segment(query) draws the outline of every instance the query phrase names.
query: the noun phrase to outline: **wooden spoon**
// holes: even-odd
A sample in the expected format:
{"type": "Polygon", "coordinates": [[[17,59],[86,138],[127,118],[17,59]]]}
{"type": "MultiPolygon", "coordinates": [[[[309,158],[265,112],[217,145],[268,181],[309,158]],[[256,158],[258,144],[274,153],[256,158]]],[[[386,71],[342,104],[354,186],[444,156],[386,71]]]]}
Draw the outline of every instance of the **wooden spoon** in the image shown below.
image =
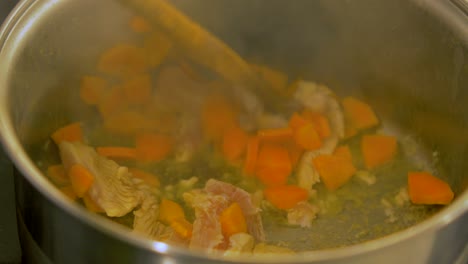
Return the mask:
{"type": "Polygon", "coordinates": [[[274,110],[280,106],[282,100],[278,94],[266,84],[266,82],[258,76],[246,61],[239,56],[235,51],[212,34],[178,10],[165,0],[117,0],[144,17],[151,23],[173,40],[177,47],[181,49],[187,56],[196,62],[212,70],[227,80],[235,84],[243,85],[253,90],[256,95],[260,98],[267,108],[274,110]]]}

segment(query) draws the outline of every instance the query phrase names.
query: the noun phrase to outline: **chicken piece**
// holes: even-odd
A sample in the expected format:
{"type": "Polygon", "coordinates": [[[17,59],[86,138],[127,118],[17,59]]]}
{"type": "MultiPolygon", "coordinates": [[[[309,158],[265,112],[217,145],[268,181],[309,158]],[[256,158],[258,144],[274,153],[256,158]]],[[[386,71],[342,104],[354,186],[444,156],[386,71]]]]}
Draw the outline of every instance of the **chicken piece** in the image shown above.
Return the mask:
{"type": "Polygon", "coordinates": [[[296,206],[292,208],[287,211],[287,215],[288,223],[292,225],[298,225],[302,227],[309,227],[311,226],[311,222],[315,219],[317,214],[319,210],[318,207],[311,204],[307,202],[301,202],[296,205],[296,206]]]}
{"type": "Polygon", "coordinates": [[[103,209],[108,216],[113,217],[120,217],[132,211],[140,202],[140,194],[127,168],[120,166],[115,162],[97,154],[93,148],[79,142],[70,142],[64,141],[59,144],[60,156],[65,169],[68,171],[71,166],[75,164],[80,164],[89,170],[94,175],[94,181],[88,192],[92,200],[103,209]]]}
{"type": "Polygon", "coordinates": [[[229,205],[227,198],[225,196],[209,194],[202,190],[193,190],[183,194],[184,199],[195,211],[195,220],[193,223],[192,237],[189,246],[192,249],[201,249],[211,251],[223,243],[223,236],[219,220],[219,216],[224,209],[229,205]]]}
{"type": "Polygon", "coordinates": [[[269,245],[264,243],[259,243],[254,247],[253,254],[256,255],[267,255],[286,254],[293,254],[296,253],[292,250],[288,248],[273,245],[269,245]]]}
{"type": "Polygon", "coordinates": [[[180,126],[177,133],[177,137],[178,141],[175,150],[175,160],[179,162],[186,162],[190,160],[193,156],[196,150],[200,147],[203,142],[203,135],[202,133],[200,117],[197,112],[193,112],[189,113],[182,113],[180,120],[180,126]]]}
{"type": "Polygon", "coordinates": [[[298,87],[294,95],[295,99],[306,108],[312,111],[321,113],[325,115],[330,123],[331,135],[322,142],[322,147],[317,150],[305,152],[302,156],[299,163],[297,173],[298,185],[303,188],[310,190],[314,184],[320,181],[319,174],[313,166],[312,161],[313,158],[321,154],[331,154],[334,150],[339,141],[344,135],[344,116],[340,105],[332,91],[328,87],[311,82],[302,81],[298,83],[298,87]]]}
{"type": "Polygon", "coordinates": [[[402,187],[394,198],[396,205],[401,206],[399,207],[406,205],[404,204],[408,204],[410,200],[408,192],[408,190],[406,187],[402,187]]]}
{"type": "Polygon", "coordinates": [[[159,208],[158,201],[154,196],[150,194],[146,194],[141,205],[139,209],[134,211],[133,232],[137,234],[142,235],[148,238],[163,241],[167,240],[174,234],[171,228],[166,226],[158,221],[159,212],[159,208]]]}
{"type": "Polygon", "coordinates": [[[238,203],[241,208],[247,223],[247,227],[249,234],[259,241],[263,241],[265,238],[262,221],[257,207],[253,205],[250,194],[241,189],[230,184],[212,179],[207,181],[204,189],[199,189],[184,193],[183,197],[187,204],[195,209],[195,220],[193,224],[192,238],[190,242],[190,248],[204,249],[209,251],[215,249],[222,249],[228,246],[224,240],[219,219],[221,212],[234,202],[238,203]]]}
{"type": "Polygon", "coordinates": [[[254,239],[251,235],[244,233],[239,233],[232,235],[229,239],[229,247],[224,253],[225,256],[236,256],[242,254],[251,253],[253,249],[254,245],[254,239]]]}
{"type": "Polygon", "coordinates": [[[231,184],[220,181],[213,179],[211,179],[206,182],[205,191],[217,195],[223,195],[227,197],[229,204],[234,202],[238,203],[241,208],[243,213],[246,220],[248,233],[252,235],[257,241],[265,241],[265,235],[259,208],[254,205],[252,199],[251,195],[247,192],[231,184]]]}

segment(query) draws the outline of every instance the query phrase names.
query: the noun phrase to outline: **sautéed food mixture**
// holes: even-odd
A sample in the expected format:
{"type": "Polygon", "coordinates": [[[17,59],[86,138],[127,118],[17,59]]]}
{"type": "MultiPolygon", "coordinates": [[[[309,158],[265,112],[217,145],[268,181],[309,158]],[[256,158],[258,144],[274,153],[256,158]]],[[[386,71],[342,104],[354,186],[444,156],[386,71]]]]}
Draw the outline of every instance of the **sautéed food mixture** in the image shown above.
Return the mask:
{"type": "Polygon", "coordinates": [[[302,79],[292,80],[282,72],[263,65],[251,64],[252,70],[290,104],[281,112],[265,110],[261,101],[248,91],[209,74],[174,52],[173,43],[162,34],[154,31],[140,17],[134,17],[129,25],[142,42],[120,43],[103,52],[96,63],[96,71],[82,77],[79,90],[81,104],[93,109],[99,121],[71,120],[52,133],[46,149],[55,151],[55,159],[43,159],[38,163],[48,177],[64,194],[63,198],[72,200],[92,212],[127,226],[137,235],[185,247],[228,255],[244,254],[288,253],[343,246],[377,238],[410,226],[426,218],[451,201],[454,195],[449,185],[440,178],[439,172],[412,160],[416,143],[387,129],[368,103],[352,95],[340,98],[327,86],[302,79]]]}

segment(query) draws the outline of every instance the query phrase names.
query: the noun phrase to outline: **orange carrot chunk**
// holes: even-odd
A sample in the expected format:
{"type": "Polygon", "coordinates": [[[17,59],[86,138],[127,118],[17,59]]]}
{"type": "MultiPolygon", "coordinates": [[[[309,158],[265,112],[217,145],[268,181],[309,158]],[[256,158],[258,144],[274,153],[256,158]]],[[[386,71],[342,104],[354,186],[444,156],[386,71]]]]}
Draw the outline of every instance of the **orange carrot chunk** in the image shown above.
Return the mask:
{"type": "Polygon", "coordinates": [[[349,145],[344,145],[336,148],[333,154],[333,155],[338,156],[345,158],[350,161],[352,161],[352,155],[350,150],[348,146],[349,145]]]}
{"type": "Polygon", "coordinates": [[[88,211],[95,213],[103,213],[106,211],[101,207],[91,198],[89,194],[85,194],[82,198],[86,208],[87,208],[88,211]]]}
{"type": "Polygon", "coordinates": [[[112,159],[127,160],[135,160],[136,158],[136,150],[135,148],[123,147],[97,147],[96,150],[99,155],[112,159]]]}
{"type": "Polygon", "coordinates": [[[145,162],[155,162],[160,161],[165,158],[169,155],[173,148],[173,141],[172,137],[161,134],[157,134],[147,133],[138,135],[137,134],[136,141],[136,156],[138,161],[145,162]]]}
{"type": "Polygon", "coordinates": [[[248,139],[246,153],[246,157],[244,167],[244,172],[247,174],[253,174],[255,171],[257,164],[258,155],[259,149],[259,139],[257,136],[253,136],[248,139]]]}
{"type": "Polygon", "coordinates": [[[73,186],[64,186],[59,188],[59,190],[67,197],[71,200],[74,201],[78,198],[75,193],[72,187],[73,186]]]}
{"type": "Polygon", "coordinates": [[[78,197],[83,197],[87,192],[92,185],[94,181],[94,177],[88,169],[83,166],[79,164],[75,164],[70,168],[69,172],[68,172],[72,187],[78,197]]]}
{"type": "Polygon", "coordinates": [[[287,181],[287,179],[290,174],[292,170],[292,166],[288,150],[287,148],[279,144],[265,143],[260,146],[257,163],[256,174],[260,181],[267,186],[271,186],[284,185],[287,181]]]}
{"type": "Polygon", "coordinates": [[[243,129],[238,126],[235,126],[225,132],[223,138],[222,150],[224,155],[228,161],[234,161],[241,157],[242,154],[244,154],[248,140],[248,135],[243,129]]]}
{"type": "Polygon", "coordinates": [[[293,141],[288,143],[287,142],[286,146],[288,149],[291,162],[293,168],[296,166],[300,159],[304,150],[300,147],[293,141]]]}
{"type": "Polygon", "coordinates": [[[99,77],[93,76],[83,76],[81,81],[80,92],[80,97],[84,103],[91,105],[95,105],[99,102],[101,98],[108,88],[109,84],[105,79],[99,77]]]}
{"type": "Polygon", "coordinates": [[[316,130],[314,125],[310,123],[296,129],[294,134],[294,138],[296,142],[296,144],[306,150],[315,150],[320,148],[322,144],[320,137],[316,130]]]}
{"type": "Polygon", "coordinates": [[[397,142],[396,138],[392,136],[380,135],[363,135],[361,142],[361,150],[363,155],[364,161],[366,168],[370,169],[384,164],[392,160],[396,154],[397,148],[397,142]]]}
{"type": "Polygon", "coordinates": [[[151,31],[151,26],[143,17],[139,16],[135,16],[131,18],[130,23],[130,28],[136,33],[146,33],[151,31]]]}
{"type": "Polygon", "coordinates": [[[440,204],[444,205],[448,204],[453,200],[454,194],[450,187],[447,183],[436,177],[427,172],[408,172],[408,191],[410,198],[411,202],[415,204],[440,204]]]}
{"type": "Polygon", "coordinates": [[[302,117],[301,115],[297,113],[292,113],[294,114],[290,117],[289,124],[289,125],[294,131],[298,129],[299,128],[311,123],[311,122],[302,117]]]}
{"type": "Polygon", "coordinates": [[[147,61],[145,54],[143,49],[130,44],[119,44],[107,50],[100,56],[97,67],[100,72],[116,76],[123,77],[130,76],[136,74],[142,73],[148,68],[147,61]]]}
{"type": "Polygon", "coordinates": [[[81,124],[77,122],[75,122],[60,128],[54,132],[51,136],[53,140],[56,144],[58,144],[63,141],[68,141],[72,142],[77,141],[83,141],[83,134],[81,126],[81,124]]]}
{"type": "Polygon", "coordinates": [[[166,199],[162,199],[160,204],[159,211],[159,215],[158,219],[163,223],[168,225],[172,222],[177,219],[185,219],[185,214],[181,206],[177,203],[173,201],[166,199]]]}
{"type": "Polygon", "coordinates": [[[170,227],[180,236],[183,238],[187,239],[191,237],[192,235],[193,225],[185,219],[181,218],[177,218],[170,223],[170,227]]]}
{"type": "Polygon", "coordinates": [[[304,109],[302,113],[303,118],[313,123],[315,128],[321,139],[323,139],[329,137],[331,133],[331,131],[328,119],[323,115],[319,113],[310,111],[311,110],[304,109]]]}
{"type": "Polygon", "coordinates": [[[151,99],[152,85],[151,76],[148,74],[139,74],[132,77],[128,79],[122,84],[122,88],[128,102],[132,104],[139,105],[149,102],[151,99]]]}
{"type": "Polygon", "coordinates": [[[156,130],[158,127],[158,125],[162,125],[157,118],[151,119],[139,112],[135,110],[123,110],[109,117],[104,119],[104,128],[110,132],[121,135],[130,136],[135,135],[138,133],[152,131],[156,130]]]}
{"type": "Polygon", "coordinates": [[[48,177],[55,185],[60,186],[69,185],[70,181],[63,165],[59,164],[60,165],[52,165],[47,168],[47,172],[46,174],[48,177]]]}
{"type": "Polygon", "coordinates": [[[285,210],[293,208],[298,202],[304,201],[308,199],[308,192],[306,189],[293,185],[284,185],[282,186],[270,187],[264,190],[264,194],[266,199],[277,208],[285,210]]]}
{"type": "Polygon", "coordinates": [[[101,98],[97,106],[99,112],[104,119],[106,119],[127,108],[128,104],[124,90],[121,86],[116,86],[109,89],[108,93],[105,93],[101,98]]]}
{"type": "Polygon", "coordinates": [[[290,127],[286,127],[284,128],[264,129],[258,131],[257,133],[261,141],[282,141],[290,139],[293,137],[293,129],[290,127]]]}
{"type": "Polygon", "coordinates": [[[245,218],[241,208],[238,203],[234,202],[227,208],[221,212],[220,216],[220,220],[222,232],[225,237],[229,237],[234,234],[245,232],[247,232],[247,226],[245,218]]]}
{"type": "Polygon", "coordinates": [[[345,97],[342,101],[344,112],[353,127],[359,130],[370,128],[376,126],[379,122],[372,108],[368,104],[361,101],[355,98],[351,97],[345,97]]]}
{"type": "Polygon", "coordinates": [[[343,185],[353,176],[356,171],[356,169],[351,161],[345,157],[333,155],[319,155],[312,160],[313,164],[315,168],[318,172],[321,178],[327,189],[332,191],[337,189],[343,185]]]}

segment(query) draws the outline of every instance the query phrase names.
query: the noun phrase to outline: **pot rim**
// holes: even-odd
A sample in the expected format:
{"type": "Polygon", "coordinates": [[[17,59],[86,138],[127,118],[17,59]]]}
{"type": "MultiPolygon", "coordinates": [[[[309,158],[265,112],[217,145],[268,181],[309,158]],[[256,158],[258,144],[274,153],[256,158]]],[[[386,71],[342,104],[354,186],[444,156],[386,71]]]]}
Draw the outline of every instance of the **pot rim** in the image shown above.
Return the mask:
{"type": "Polygon", "coordinates": [[[179,247],[133,235],[129,235],[128,229],[102,217],[91,214],[81,207],[63,198],[58,189],[46,179],[25,152],[15,132],[9,111],[8,94],[8,79],[9,65],[14,61],[15,45],[10,42],[16,42],[23,37],[18,31],[28,30],[28,28],[15,28],[23,20],[32,22],[41,14],[45,13],[55,5],[67,1],[47,0],[43,1],[33,0],[21,0],[9,15],[0,29],[0,134],[2,145],[15,166],[32,185],[53,204],[64,211],[95,229],[129,244],[153,252],[168,256],[177,255],[192,258],[221,261],[233,261],[247,263],[262,262],[270,263],[291,262],[300,263],[308,263],[312,261],[335,260],[361,255],[392,246],[409,239],[422,235],[423,233],[434,232],[449,224],[468,211],[468,190],[466,190],[455,199],[453,203],[428,219],[411,227],[384,237],[362,243],[340,248],[336,248],[306,252],[289,256],[283,255],[271,257],[261,256],[253,258],[246,256],[231,258],[192,251],[179,247]],[[31,11],[39,11],[35,13],[31,11]]]}

